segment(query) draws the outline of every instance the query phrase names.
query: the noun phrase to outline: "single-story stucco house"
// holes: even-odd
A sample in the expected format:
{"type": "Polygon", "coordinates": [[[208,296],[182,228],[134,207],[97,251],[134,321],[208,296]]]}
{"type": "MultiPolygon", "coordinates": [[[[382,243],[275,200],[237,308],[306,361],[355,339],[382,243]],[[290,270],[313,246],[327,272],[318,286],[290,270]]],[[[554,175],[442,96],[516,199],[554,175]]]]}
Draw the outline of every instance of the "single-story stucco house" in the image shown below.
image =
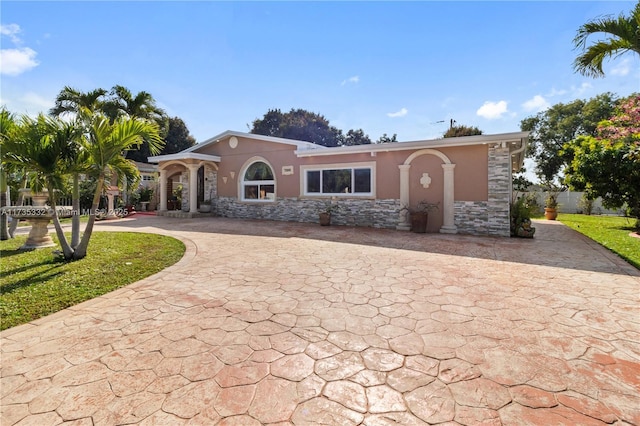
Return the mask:
{"type": "Polygon", "coordinates": [[[521,132],[405,142],[338,147],[326,147],[307,142],[232,131],[227,131],[179,153],[150,157],[149,162],[158,164],[160,191],[159,215],[166,214],[168,200],[174,189],[170,187],[175,181],[183,183],[182,210],[196,213],[203,202],[209,201],[217,216],[291,221],[318,222],[318,214],[330,202],[340,207],[333,213],[332,223],[409,230],[405,207],[414,206],[423,200],[439,204],[439,208],[429,215],[428,232],[459,233],[498,236],[510,236],[509,208],[512,191],[512,174],[522,166],[529,133],[521,132]]]}

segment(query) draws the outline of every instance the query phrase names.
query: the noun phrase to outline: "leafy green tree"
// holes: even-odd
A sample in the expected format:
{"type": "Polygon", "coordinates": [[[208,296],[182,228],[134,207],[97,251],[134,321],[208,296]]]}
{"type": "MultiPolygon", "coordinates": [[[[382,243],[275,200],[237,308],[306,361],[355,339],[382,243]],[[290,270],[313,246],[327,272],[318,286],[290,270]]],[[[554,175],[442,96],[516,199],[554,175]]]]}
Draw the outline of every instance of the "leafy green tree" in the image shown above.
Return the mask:
{"type": "Polygon", "coordinates": [[[604,206],[608,208],[619,208],[626,204],[631,215],[639,219],[636,223],[636,227],[640,227],[640,95],[635,94],[622,101],[611,118],[600,123],[596,136],[581,136],[565,146],[565,150],[573,157],[565,171],[566,181],[573,189],[585,191],[589,199],[602,198],[604,206]]]}
{"type": "Polygon", "coordinates": [[[478,135],[482,135],[482,131],[477,127],[473,126],[457,125],[452,125],[443,135],[444,138],[457,137],[478,135]]]}
{"type": "Polygon", "coordinates": [[[301,109],[293,109],[287,113],[283,113],[277,109],[269,110],[262,119],[256,119],[252,124],[251,133],[310,142],[325,146],[333,147],[342,145],[344,138],[342,131],[330,125],[328,120],[322,115],[301,109]]]}
{"type": "Polygon", "coordinates": [[[190,134],[188,129],[183,120],[177,117],[173,117],[168,119],[168,129],[167,134],[165,137],[165,145],[160,154],[171,154],[176,153],[193,146],[196,144],[195,138],[190,134]]]}
{"type": "Polygon", "coordinates": [[[627,52],[634,52],[640,55],[640,0],[629,15],[621,14],[616,18],[609,16],[598,18],[586,23],[579,28],[573,42],[576,48],[583,52],[574,60],[574,69],[584,75],[594,77],[603,77],[604,73],[602,68],[604,59],[611,57],[617,57],[627,52]],[[599,40],[587,47],[587,41],[589,37],[596,34],[601,34],[609,38],[603,40],[599,40]]]}
{"type": "Polygon", "coordinates": [[[364,133],[363,129],[358,129],[356,130],[349,130],[346,134],[344,138],[343,145],[346,146],[362,145],[367,144],[371,144],[372,142],[368,135],[364,133]]]}
{"type": "Polygon", "coordinates": [[[598,123],[612,116],[617,101],[614,95],[610,93],[604,93],[588,100],[576,100],[567,104],[559,103],[542,112],[521,121],[521,130],[530,131],[529,146],[527,152],[527,156],[534,159],[536,163],[535,173],[543,182],[554,182],[562,169],[566,165],[571,161],[570,153],[563,149],[564,145],[582,135],[588,135],[595,136],[598,123]]]}
{"type": "MultiPolygon", "coordinates": [[[[330,125],[329,121],[322,115],[301,109],[292,109],[288,113],[283,113],[278,109],[269,109],[262,119],[253,120],[250,132],[254,134],[306,141],[329,147],[361,145],[372,143],[371,139],[362,129],[350,130],[344,135],[342,130],[330,125]]],[[[385,133],[374,143],[386,143],[397,142],[397,135],[389,136],[385,133]]]]}
{"type": "Polygon", "coordinates": [[[385,133],[374,143],[378,144],[389,143],[393,143],[398,142],[397,140],[397,136],[398,135],[394,134],[390,137],[385,133]]]}

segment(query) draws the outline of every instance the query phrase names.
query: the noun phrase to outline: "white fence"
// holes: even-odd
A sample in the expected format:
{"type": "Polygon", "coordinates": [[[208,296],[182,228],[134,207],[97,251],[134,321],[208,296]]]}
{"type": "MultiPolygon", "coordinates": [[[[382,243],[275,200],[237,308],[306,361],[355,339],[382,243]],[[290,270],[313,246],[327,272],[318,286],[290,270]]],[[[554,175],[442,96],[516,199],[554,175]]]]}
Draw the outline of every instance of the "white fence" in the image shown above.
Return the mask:
{"type": "MultiPolygon", "coordinates": [[[[580,201],[583,195],[583,192],[564,191],[558,194],[557,200],[558,202],[558,211],[562,213],[584,213],[584,209],[580,207],[580,201]]],[[[624,209],[613,210],[607,209],[602,206],[602,200],[599,198],[593,201],[592,215],[624,215],[624,209]]],[[[538,203],[542,206],[544,206],[544,201],[546,197],[546,192],[532,192],[537,194],[538,203]]]]}

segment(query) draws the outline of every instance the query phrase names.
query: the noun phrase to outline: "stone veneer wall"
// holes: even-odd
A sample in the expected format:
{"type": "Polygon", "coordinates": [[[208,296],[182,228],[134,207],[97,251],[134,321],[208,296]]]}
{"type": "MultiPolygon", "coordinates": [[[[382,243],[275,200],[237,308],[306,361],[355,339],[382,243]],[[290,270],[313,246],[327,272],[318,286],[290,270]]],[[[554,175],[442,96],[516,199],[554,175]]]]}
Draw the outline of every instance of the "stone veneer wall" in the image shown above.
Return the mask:
{"type": "Polygon", "coordinates": [[[509,148],[498,145],[489,146],[488,163],[488,201],[454,201],[454,221],[459,233],[468,234],[510,237],[510,193],[511,169],[509,148]]]}
{"type": "Polygon", "coordinates": [[[454,221],[458,231],[458,233],[476,235],[489,235],[488,205],[488,201],[454,201],[454,221]]]}
{"type": "Polygon", "coordinates": [[[188,212],[190,208],[189,201],[189,171],[187,170],[181,173],[182,194],[181,211],[188,212]]]}
{"type": "Polygon", "coordinates": [[[208,166],[205,166],[205,171],[204,194],[204,201],[214,201],[217,197],[217,171],[212,169],[208,166]]]}
{"type": "Polygon", "coordinates": [[[510,212],[511,182],[512,178],[511,171],[511,154],[508,146],[503,147],[500,145],[496,144],[489,147],[488,162],[489,175],[488,178],[488,203],[487,207],[488,217],[488,235],[510,237],[510,212]]]}
{"type": "MultiPolygon", "coordinates": [[[[220,216],[238,218],[261,219],[318,223],[319,212],[323,211],[326,204],[325,200],[289,198],[277,198],[275,202],[254,203],[250,202],[240,202],[230,197],[220,197],[215,201],[214,212],[220,216]]],[[[386,200],[341,199],[336,202],[339,208],[332,212],[332,224],[395,229],[398,223],[399,213],[401,208],[399,200],[390,199],[386,200]]]]}

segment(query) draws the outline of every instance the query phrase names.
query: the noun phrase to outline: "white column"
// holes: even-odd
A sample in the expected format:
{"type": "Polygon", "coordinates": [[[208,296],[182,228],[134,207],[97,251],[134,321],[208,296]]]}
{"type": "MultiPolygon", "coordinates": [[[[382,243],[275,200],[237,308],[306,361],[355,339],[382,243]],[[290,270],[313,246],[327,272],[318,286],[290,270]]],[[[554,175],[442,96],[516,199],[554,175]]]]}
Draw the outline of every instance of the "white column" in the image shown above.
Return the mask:
{"type": "MultiPolygon", "coordinates": [[[[400,170],[400,202],[401,208],[409,208],[409,171],[411,166],[407,164],[403,164],[398,166],[400,170]]],[[[410,230],[410,224],[408,221],[408,210],[401,210],[399,218],[399,223],[396,228],[398,230],[403,230],[407,231],[410,230]]]]}
{"type": "Polygon", "coordinates": [[[454,172],[455,164],[441,164],[444,171],[444,183],[443,206],[443,225],[440,229],[440,233],[457,233],[457,227],[455,226],[454,215],[454,172]]]}
{"type": "Polygon", "coordinates": [[[115,194],[111,191],[107,191],[107,201],[108,199],[107,208],[107,218],[114,218],[116,217],[114,204],[114,200],[115,194]]]}
{"type": "Polygon", "coordinates": [[[160,186],[160,206],[159,211],[167,211],[167,171],[162,169],[161,169],[159,174],[160,186]]]}
{"type": "Polygon", "coordinates": [[[196,165],[189,165],[189,207],[190,205],[189,213],[197,213],[197,175],[199,167],[196,165]]]}

